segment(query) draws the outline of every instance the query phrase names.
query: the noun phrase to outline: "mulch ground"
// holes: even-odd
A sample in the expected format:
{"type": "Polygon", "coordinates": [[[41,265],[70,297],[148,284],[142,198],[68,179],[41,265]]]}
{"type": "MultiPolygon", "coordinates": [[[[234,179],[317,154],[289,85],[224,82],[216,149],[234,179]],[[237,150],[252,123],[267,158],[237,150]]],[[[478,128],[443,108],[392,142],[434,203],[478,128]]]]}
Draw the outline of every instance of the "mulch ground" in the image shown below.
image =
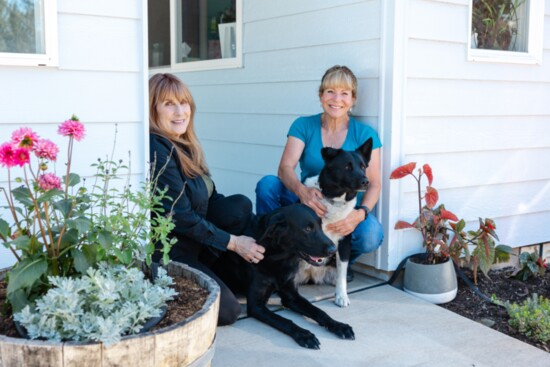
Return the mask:
{"type": "MultiPolygon", "coordinates": [[[[508,323],[509,317],[506,309],[486,301],[474,293],[459,277],[457,297],[451,302],[440,306],[468,318],[482,323],[500,332],[546,351],[550,353],[550,341],[544,344],[531,340],[511,327],[508,323]]],[[[478,274],[478,289],[488,297],[496,296],[500,300],[518,304],[535,293],[550,299],[550,271],[546,271],[545,275],[536,277],[523,281],[511,278],[513,267],[489,271],[489,279],[482,274],[478,274]]],[[[462,270],[473,283],[473,276],[470,270],[464,269],[462,270]]]]}
{"type": "MultiPolygon", "coordinates": [[[[174,277],[174,287],[178,294],[174,300],[170,301],[167,305],[167,312],[165,317],[158,325],[151,329],[151,331],[177,323],[184,320],[202,308],[205,301],[209,294],[209,292],[201,287],[193,281],[185,278],[174,277]]],[[[13,323],[13,318],[5,306],[5,291],[6,285],[4,281],[0,281],[0,305],[2,305],[0,316],[0,335],[19,338],[19,335],[13,323]]]]}

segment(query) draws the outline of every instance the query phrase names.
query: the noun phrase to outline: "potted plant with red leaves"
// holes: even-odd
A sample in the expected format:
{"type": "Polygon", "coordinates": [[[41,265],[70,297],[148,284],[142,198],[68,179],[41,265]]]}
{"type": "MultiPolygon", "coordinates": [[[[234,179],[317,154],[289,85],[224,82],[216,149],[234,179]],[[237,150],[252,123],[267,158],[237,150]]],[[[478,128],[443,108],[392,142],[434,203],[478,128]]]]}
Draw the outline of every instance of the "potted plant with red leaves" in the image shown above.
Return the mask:
{"type": "MultiPolygon", "coordinates": [[[[400,179],[407,176],[412,176],[417,183],[418,210],[419,216],[411,223],[399,219],[395,226],[396,230],[412,228],[416,229],[421,233],[423,245],[426,249],[425,253],[412,257],[410,262],[430,265],[451,264],[447,272],[450,284],[448,287],[456,287],[456,276],[452,264],[448,259],[452,258],[458,265],[460,256],[473,265],[474,279],[477,283],[477,272],[478,266],[486,275],[495,260],[497,252],[504,254],[512,252],[509,247],[503,245],[495,246],[495,242],[498,238],[495,232],[496,225],[492,219],[479,220],[480,225],[478,230],[465,232],[466,223],[452,212],[446,209],[443,204],[437,205],[439,198],[438,191],[432,186],[433,174],[430,166],[426,163],[416,171],[416,162],[411,162],[395,169],[390,175],[390,179],[400,179]],[[422,191],[422,179],[425,175],[428,182],[426,189],[422,191]]],[[[448,290],[447,298],[452,296],[452,290],[448,290]]],[[[435,276],[440,277],[441,273],[435,276]]]]}
{"type": "Polygon", "coordinates": [[[425,262],[429,264],[436,264],[446,261],[450,254],[450,247],[447,243],[449,237],[447,225],[448,221],[457,222],[459,221],[455,214],[445,209],[443,203],[436,207],[439,198],[438,191],[432,186],[433,178],[431,167],[427,164],[418,170],[418,177],[414,173],[416,166],[415,161],[394,169],[389,179],[399,179],[410,175],[417,181],[418,195],[418,205],[419,215],[417,219],[412,223],[400,220],[395,224],[395,229],[415,228],[421,233],[424,247],[426,248],[426,257],[425,262]],[[429,182],[424,194],[422,196],[421,181],[424,174],[429,182]],[[424,199],[425,205],[421,204],[424,199]]]}

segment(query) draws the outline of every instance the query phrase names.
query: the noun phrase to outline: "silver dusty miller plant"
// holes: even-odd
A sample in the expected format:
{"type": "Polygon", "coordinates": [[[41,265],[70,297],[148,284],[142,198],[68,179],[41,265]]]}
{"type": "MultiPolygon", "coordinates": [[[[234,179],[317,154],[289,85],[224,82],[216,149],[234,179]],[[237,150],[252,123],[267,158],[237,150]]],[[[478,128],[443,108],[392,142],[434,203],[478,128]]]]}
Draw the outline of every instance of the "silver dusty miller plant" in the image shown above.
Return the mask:
{"type": "Polygon", "coordinates": [[[129,268],[101,263],[97,269],[90,268],[82,278],[69,278],[50,276],[49,280],[53,287],[37,302],[34,310],[27,306],[19,313],[14,314],[14,319],[22,324],[26,329],[30,338],[35,339],[42,338],[50,340],[98,341],[108,345],[119,342],[121,335],[138,333],[149,318],[160,316],[162,307],[177,294],[170,286],[174,282],[161,267],[154,284],[145,279],[143,272],[136,268],[129,268]]]}

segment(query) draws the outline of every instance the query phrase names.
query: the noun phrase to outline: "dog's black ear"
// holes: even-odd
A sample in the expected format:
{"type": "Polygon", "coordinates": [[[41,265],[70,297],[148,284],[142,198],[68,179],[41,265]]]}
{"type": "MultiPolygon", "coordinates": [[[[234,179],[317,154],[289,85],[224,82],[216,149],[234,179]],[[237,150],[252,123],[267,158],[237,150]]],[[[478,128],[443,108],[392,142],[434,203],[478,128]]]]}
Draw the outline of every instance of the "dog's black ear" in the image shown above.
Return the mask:
{"type": "Polygon", "coordinates": [[[325,162],[335,157],[337,154],[339,150],[340,149],[328,148],[330,147],[325,147],[321,149],[321,153],[322,157],[325,162]]]}
{"type": "Polygon", "coordinates": [[[277,243],[283,234],[286,229],[287,225],[286,221],[285,216],[282,212],[276,212],[268,219],[267,223],[266,228],[260,239],[258,243],[264,246],[277,243]]]}
{"type": "Polygon", "coordinates": [[[373,139],[369,138],[368,140],[363,143],[360,147],[356,149],[356,152],[360,153],[361,155],[364,159],[366,164],[370,161],[371,157],[373,143],[373,139]]]}

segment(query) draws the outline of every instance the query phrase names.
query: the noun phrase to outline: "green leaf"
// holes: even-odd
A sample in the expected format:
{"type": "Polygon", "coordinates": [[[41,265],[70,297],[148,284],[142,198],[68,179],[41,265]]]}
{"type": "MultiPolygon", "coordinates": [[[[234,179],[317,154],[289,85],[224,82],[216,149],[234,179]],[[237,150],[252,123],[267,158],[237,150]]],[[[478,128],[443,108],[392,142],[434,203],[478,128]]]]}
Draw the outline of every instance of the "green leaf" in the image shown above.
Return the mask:
{"type": "Polygon", "coordinates": [[[98,241],[101,246],[106,249],[110,248],[113,241],[113,236],[111,232],[107,231],[100,231],[98,235],[98,241]]]}
{"type": "Polygon", "coordinates": [[[62,213],[65,218],[68,216],[73,207],[73,200],[71,199],[63,199],[54,203],[54,207],[62,213]]]}
{"type": "Polygon", "coordinates": [[[483,273],[487,276],[495,256],[495,250],[494,243],[491,241],[484,242],[480,240],[472,254],[479,259],[479,266],[483,273]]]}
{"type": "Polygon", "coordinates": [[[43,256],[33,259],[31,258],[22,260],[11,269],[9,273],[9,281],[7,289],[8,296],[9,295],[16,291],[33,285],[40,277],[46,273],[48,266],[46,258],[43,256]]]}
{"type": "MultiPolygon", "coordinates": [[[[70,229],[64,233],[60,244],[60,249],[63,249],[69,246],[76,244],[78,241],[78,231],[74,229],[70,229]]],[[[56,236],[55,241],[56,244],[59,239],[59,236],[56,236]]]]}
{"type": "Polygon", "coordinates": [[[68,220],[67,223],[70,228],[72,228],[76,229],[79,233],[84,233],[88,231],[92,225],[92,221],[90,219],[81,216],[77,218],[68,220]]]}
{"type": "Polygon", "coordinates": [[[12,190],[12,194],[15,200],[26,206],[34,206],[31,196],[30,192],[28,188],[24,186],[19,187],[12,190]]]}
{"type": "Polygon", "coordinates": [[[514,250],[511,246],[505,245],[500,244],[495,247],[495,249],[501,252],[507,253],[509,254],[511,254],[515,251],[514,250]]]}
{"type": "Polygon", "coordinates": [[[20,250],[28,252],[31,250],[31,238],[25,235],[16,238],[15,240],[11,241],[12,246],[13,246],[18,250],[20,250]]]}
{"type": "Polygon", "coordinates": [[[466,223],[465,223],[464,219],[461,219],[460,221],[456,223],[456,231],[459,233],[463,231],[465,227],[466,223]]]}
{"type": "Polygon", "coordinates": [[[38,197],[37,200],[38,203],[51,202],[54,197],[58,196],[63,195],[63,192],[57,189],[50,189],[38,197]]]}
{"type": "Polygon", "coordinates": [[[94,251],[90,250],[91,246],[83,246],[82,249],[76,249],[74,248],[71,250],[71,254],[74,260],[74,267],[80,274],[85,274],[89,267],[93,265],[95,261],[95,256],[94,251]]]}
{"type": "Polygon", "coordinates": [[[133,252],[131,248],[123,251],[123,258],[124,264],[131,264],[133,260],[133,252]]]}
{"type": "MultiPolygon", "coordinates": [[[[70,173],[69,176],[68,186],[71,187],[75,186],[76,185],[81,182],[80,176],[79,175],[74,173],[70,173]]],[[[66,176],[63,176],[63,180],[65,183],[66,177],[66,176]]]]}
{"type": "Polygon", "coordinates": [[[14,313],[16,313],[22,310],[26,306],[30,304],[30,302],[28,298],[27,297],[26,293],[23,289],[19,289],[7,295],[7,298],[12,307],[13,314],[14,313]]]}
{"type": "Polygon", "coordinates": [[[9,226],[8,222],[0,218],[0,236],[1,236],[6,239],[10,238],[11,236],[10,226],[9,226]]]}
{"type": "Polygon", "coordinates": [[[495,263],[496,261],[500,262],[504,262],[509,261],[510,257],[510,256],[513,252],[513,251],[512,247],[505,245],[499,245],[495,247],[495,263]]]}

